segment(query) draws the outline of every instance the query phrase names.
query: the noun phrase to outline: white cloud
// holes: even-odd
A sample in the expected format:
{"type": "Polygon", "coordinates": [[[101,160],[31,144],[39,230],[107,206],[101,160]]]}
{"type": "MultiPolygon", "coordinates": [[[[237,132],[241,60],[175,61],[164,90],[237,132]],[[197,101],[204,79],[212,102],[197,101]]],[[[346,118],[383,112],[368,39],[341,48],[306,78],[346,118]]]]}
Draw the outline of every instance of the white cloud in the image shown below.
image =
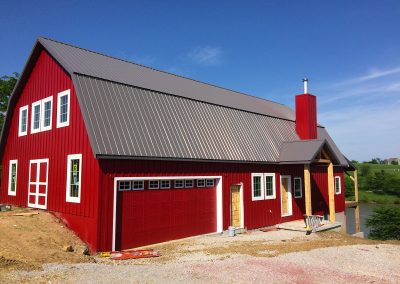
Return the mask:
{"type": "Polygon", "coordinates": [[[188,59],[195,62],[196,63],[204,65],[217,65],[221,64],[222,50],[217,47],[206,46],[202,47],[198,47],[189,52],[187,56],[188,59]]]}
{"type": "Polygon", "coordinates": [[[381,70],[374,68],[369,72],[369,74],[350,79],[351,80],[346,80],[336,84],[336,86],[340,86],[358,83],[360,83],[384,77],[394,74],[400,73],[400,67],[396,67],[391,69],[381,70]]]}

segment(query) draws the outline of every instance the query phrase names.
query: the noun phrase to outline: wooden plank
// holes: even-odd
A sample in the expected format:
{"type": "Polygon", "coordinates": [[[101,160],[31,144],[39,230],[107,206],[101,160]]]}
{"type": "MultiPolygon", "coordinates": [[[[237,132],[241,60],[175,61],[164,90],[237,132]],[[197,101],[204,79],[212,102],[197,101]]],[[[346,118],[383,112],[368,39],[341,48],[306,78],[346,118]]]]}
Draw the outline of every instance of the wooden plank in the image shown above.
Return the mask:
{"type": "Polygon", "coordinates": [[[332,162],[328,159],[318,159],[313,161],[314,163],[325,164],[329,164],[332,162]]]}
{"type": "Polygon", "coordinates": [[[310,170],[310,166],[307,164],[305,164],[304,167],[304,176],[305,194],[305,199],[306,215],[312,215],[311,196],[311,185],[310,170]]]}
{"type": "Polygon", "coordinates": [[[354,179],[353,177],[354,182],[355,200],[357,203],[357,205],[355,209],[355,229],[356,233],[360,232],[360,225],[359,218],[360,220],[359,211],[359,207],[358,200],[359,202],[358,189],[358,173],[356,169],[354,172],[354,179]]]}
{"type": "Polygon", "coordinates": [[[346,208],[356,208],[358,206],[358,202],[354,201],[345,201],[345,204],[346,208]]]}
{"type": "Polygon", "coordinates": [[[331,162],[328,166],[327,174],[328,176],[328,186],[329,206],[329,213],[330,217],[329,218],[330,222],[335,222],[335,211],[334,184],[333,165],[331,162]]]}

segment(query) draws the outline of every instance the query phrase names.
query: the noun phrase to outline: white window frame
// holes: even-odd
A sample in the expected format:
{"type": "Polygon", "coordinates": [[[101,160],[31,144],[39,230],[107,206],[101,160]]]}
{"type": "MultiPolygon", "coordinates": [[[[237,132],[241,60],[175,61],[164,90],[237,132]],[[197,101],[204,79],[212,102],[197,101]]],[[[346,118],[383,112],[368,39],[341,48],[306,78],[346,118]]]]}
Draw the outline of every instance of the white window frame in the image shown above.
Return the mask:
{"type": "Polygon", "coordinates": [[[40,131],[44,131],[51,130],[52,126],[52,119],[53,101],[53,97],[51,96],[41,100],[41,105],[40,124],[40,131]],[[51,103],[50,114],[50,122],[49,126],[46,126],[44,125],[45,121],[45,109],[44,107],[46,102],[50,102],[51,103]]]}
{"type": "Polygon", "coordinates": [[[201,188],[206,187],[206,180],[204,179],[201,179],[197,180],[196,184],[198,188],[201,188]],[[199,181],[204,183],[202,184],[204,185],[199,184],[199,181]]]}
{"type": "Polygon", "coordinates": [[[170,189],[171,187],[171,181],[169,180],[160,180],[160,188],[163,189],[170,189]],[[168,186],[163,186],[163,182],[168,182],[168,186]]]}
{"type": "Polygon", "coordinates": [[[300,177],[294,177],[293,185],[294,197],[295,198],[302,198],[302,194],[303,190],[302,185],[302,178],[300,177]],[[296,194],[296,180],[300,180],[300,194],[298,197],[296,194]]]}
{"type": "Polygon", "coordinates": [[[206,182],[206,187],[214,187],[215,184],[214,179],[207,179],[206,182]],[[212,184],[208,184],[211,180],[212,182],[212,184]]]}
{"type": "Polygon", "coordinates": [[[31,115],[31,134],[37,133],[41,131],[41,115],[42,111],[41,110],[42,108],[41,101],[37,101],[33,103],[32,102],[31,115]],[[34,127],[34,121],[35,111],[34,111],[36,106],[38,106],[40,107],[39,116],[39,126],[36,130],[34,127]]]}
{"type": "Polygon", "coordinates": [[[118,184],[118,190],[121,191],[130,191],[132,186],[131,183],[131,181],[120,181],[118,184]],[[125,182],[129,184],[129,188],[123,188],[122,190],[121,185],[122,182],[125,182]]]}
{"type": "Polygon", "coordinates": [[[151,189],[159,189],[160,187],[160,181],[158,180],[152,180],[148,181],[149,185],[148,183],[148,188],[151,189]],[[151,186],[151,184],[150,186],[151,182],[157,182],[157,186],[155,187],[156,186],[151,186]]]}
{"type": "Polygon", "coordinates": [[[25,105],[19,109],[19,116],[18,133],[18,137],[27,135],[28,131],[29,112],[29,105],[25,105]],[[26,109],[26,119],[25,124],[26,122],[26,128],[24,132],[22,131],[21,130],[22,116],[22,112],[25,111],[26,109]]]}
{"type": "Polygon", "coordinates": [[[9,163],[9,171],[8,188],[8,195],[15,196],[16,196],[17,188],[17,181],[18,165],[18,161],[16,160],[10,160],[9,163]],[[12,165],[16,164],[15,179],[15,191],[11,191],[11,179],[12,169],[12,165]]]}
{"type": "Polygon", "coordinates": [[[341,177],[339,176],[334,176],[334,184],[335,194],[337,195],[341,194],[341,177]],[[336,182],[337,178],[339,181],[339,188],[338,186],[339,191],[338,192],[336,186],[336,182]]]}
{"type": "Polygon", "coordinates": [[[58,93],[57,100],[57,122],[56,127],[59,128],[69,126],[70,118],[70,89],[58,93]],[[60,105],[61,101],[61,97],[65,96],[66,94],[67,96],[68,105],[67,108],[67,121],[65,122],[61,122],[60,119],[61,109],[60,105]]]}
{"type": "Polygon", "coordinates": [[[264,173],[263,176],[264,194],[265,200],[276,199],[276,188],[275,173],[264,173]],[[272,183],[273,189],[272,187],[273,193],[273,195],[269,196],[267,196],[266,191],[267,189],[265,185],[266,183],[266,177],[272,177],[272,183]]]}
{"type": "Polygon", "coordinates": [[[185,184],[185,181],[183,180],[175,180],[174,183],[174,188],[184,188],[185,184]],[[178,181],[182,182],[182,186],[177,186],[176,183],[178,181]]]}
{"type": "Polygon", "coordinates": [[[76,203],[80,203],[81,198],[82,186],[81,180],[82,172],[82,154],[73,154],[67,156],[67,173],[66,192],[66,200],[67,202],[76,203]],[[72,160],[79,160],[79,182],[78,197],[71,197],[70,194],[70,188],[71,190],[70,184],[71,164],[72,160]]]}
{"type": "Polygon", "coordinates": [[[194,180],[190,179],[186,179],[185,181],[184,179],[184,187],[187,188],[193,188],[194,186],[194,180]],[[185,183],[189,181],[193,182],[192,183],[192,184],[193,185],[189,186],[185,183]]]}
{"type": "Polygon", "coordinates": [[[144,190],[144,180],[132,180],[131,190],[144,190]],[[135,182],[141,182],[142,186],[141,187],[135,188],[135,182]]]}
{"type": "Polygon", "coordinates": [[[251,187],[252,197],[252,201],[264,200],[264,181],[263,174],[261,173],[252,173],[251,176],[251,187]],[[261,195],[259,197],[254,196],[254,177],[260,177],[261,179],[261,195]]]}

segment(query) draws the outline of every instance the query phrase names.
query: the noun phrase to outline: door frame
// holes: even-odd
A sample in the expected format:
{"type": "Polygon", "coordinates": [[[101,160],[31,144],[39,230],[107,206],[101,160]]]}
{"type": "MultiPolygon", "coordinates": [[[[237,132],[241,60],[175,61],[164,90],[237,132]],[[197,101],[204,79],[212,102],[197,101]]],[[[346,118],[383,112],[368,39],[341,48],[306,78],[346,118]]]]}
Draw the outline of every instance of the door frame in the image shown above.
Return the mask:
{"type": "Polygon", "coordinates": [[[234,186],[239,186],[240,188],[240,228],[244,228],[244,210],[243,191],[243,183],[241,182],[242,183],[232,184],[231,184],[229,188],[230,192],[230,204],[229,202],[230,208],[230,223],[232,227],[232,191],[231,187],[234,186]]]}
{"type": "Polygon", "coordinates": [[[222,188],[223,183],[222,182],[222,176],[149,176],[144,177],[114,177],[114,189],[113,212],[113,217],[112,240],[112,250],[115,251],[116,239],[116,232],[117,226],[116,221],[117,215],[116,210],[117,212],[117,199],[118,185],[118,181],[135,180],[153,180],[168,179],[172,180],[179,179],[216,179],[216,185],[215,183],[216,191],[216,232],[219,233],[223,232],[223,214],[222,207],[223,203],[222,188]]]}
{"type": "Polygon", "coordinates": [[[293,197],[292,190],[291,175],[281,175],[280,178],[280,190],[281,208],[281,216],[284,217],[292,216],[293,214],[293,197]],[[288,213],[286,214],[282,214],[282,179],[287,179],[288,181],[288,213]]]}
{"type": "Polygon", "coordinates": [[[28,187],[28,194],[27,207],[42,209],[47,209],[48,188],[48,180],[49,164],[49,160],[50,159],[47,158],[43,159],[38,159],[30,160],[29,163],[28,187]],[[39,183],[37,180],[34,182],[36,185],[36,194],[33,195],[37,196],[35,198],[36,203],[34,204],[30,203],[29,200],[29,196],[34,194],[30,194],[31,178],[31,165],[35,163],[36,165],[37,163],[37,171],[36,176],[38,180],[39,178],[39,183]],[[41,163],[46,163],[46,182],[41,184],[40,179],[40,164],[43,164],[41,163]],[[41,196],[45,196],[45,205],[39,205],[37,204],[37,200],[39,195],[41,196]],[[38,193],[38,186],[41,185],[45,185],[46,187],[46,192],[47,193],[43,194],[38,193]]]}

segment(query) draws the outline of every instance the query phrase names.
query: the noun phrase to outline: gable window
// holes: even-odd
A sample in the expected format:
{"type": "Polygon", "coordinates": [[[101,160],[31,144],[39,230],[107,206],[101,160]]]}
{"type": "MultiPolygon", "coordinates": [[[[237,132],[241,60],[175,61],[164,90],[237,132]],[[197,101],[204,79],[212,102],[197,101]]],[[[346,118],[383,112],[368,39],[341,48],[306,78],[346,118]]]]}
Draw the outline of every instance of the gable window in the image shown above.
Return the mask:
{"type": "Polygon", "coordinates": [[[175,180],[174,185],[175,188],[183,188],[184,186],[184,180],[175,180]]]}
{"type": "Polygon", "coordinates": [[[20,108],[19,115],[19,125],[18,136],[22,136],[27,135],[28,114],[28,105],[25,106],[20,108]]]}
{"type": "Polygon", "coordinates": [[[17,183],[17,160],[10,160],[9,167],[9,174],[8,191],[8,195],[12,195],[14,196],[16,195],[17,183]]]}
{"type": "Polygon", "coordinates": [[[197,187],[205,187],[205,185],[206,183],[204,179],[199,179],[201,180],[197,180],[197,187]]]}
{"type": "Polygon", "coordinates": [[[193,180],[185,180],[185,188],[193,188],[194,184],[193,185],[193,180]]]}
{"type": "Polygon", "coordinates": [[[57,108],[57,128],[68,126],[69,126],[70,106],[70,89],[69,89],[62,92],[58,93],[57,108]]]}
{"type": "Polygon", "coordinates": [[[335,176],[335,193],[337,194],[341,194],[341,180],[340,176],[335,176]]]}
{"type": "Polygon", "coordinates": [[[252,174],[252,200],[262,200],[264,199],[263,188],[263,174],[259,174],[256,173],[252,174]]]}
{"type": "Polygon", "coordinates": [[[118,188],[121,191],[131,190],[131,182],[129,181],[119,181],[118,188]]]}
{"type": "Polygon", "coordinates": [[[149,189],[158,189],[159,187],[159,181],[157,180],[150,180],[149,183],[149,189]]]}
{"type": "Polygon", "coordinates": [[[161,186],[159,186],[163,189],[169,189],[170,187],[170,181],[168,180],[161,180],[161,186]]]}
{"type": "Polygon", "coordinates": [[[206,182],[206,186],[209,187],[213,187],[214,185],[214,179],[207,179],[206,182]]]}
{"type": "Polygon", "coordinates": [[[51,130],[52,114],[52,97],[48,97],[48,98],[42,100],[42,104],[41,109],[42,107],[41,120],[41,131],[51,130]]]}
{"type": "Polygon", "coordinates": [[[302,196],[302,181],[301,177],[295,177],[294,180],[294,197],[297,198],[301,198],[302,196]]]}
{"type": "Polygon", "coordinates": [[[66,200],[67,202],[80,203],[81,191],[81,175],[82,171],[81,169],[82,155],[80,154],[75,154],[73,155],[68,155],[67,160],[67,184],[66,195],[67,193],[66,200]]]}
{"type": "Polygon", "coordinates": [[[265,185],[265,199],[275,199],[276,197],[275,177],[275,174],[271,173],[266,173],[265,175],[264,173],[265,185]]]}
{"type": "Polygon", "coordinates": [[[136,181],[132,181],[132,189],[135,190],[143,190],[144,188],[144,181],[142,180],[134,180],[136,181]]]}
{"type": "Polygon", "coordinates": [[[35,133],[40,132],[40,123],[41,105],[41,101],[38,101],[32,104],[32,112],[31,129],[31,133],[35,133]]]}

